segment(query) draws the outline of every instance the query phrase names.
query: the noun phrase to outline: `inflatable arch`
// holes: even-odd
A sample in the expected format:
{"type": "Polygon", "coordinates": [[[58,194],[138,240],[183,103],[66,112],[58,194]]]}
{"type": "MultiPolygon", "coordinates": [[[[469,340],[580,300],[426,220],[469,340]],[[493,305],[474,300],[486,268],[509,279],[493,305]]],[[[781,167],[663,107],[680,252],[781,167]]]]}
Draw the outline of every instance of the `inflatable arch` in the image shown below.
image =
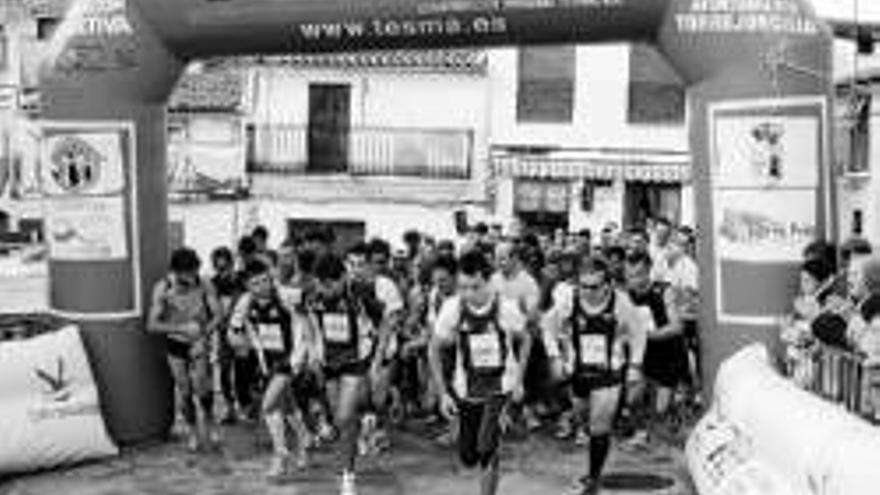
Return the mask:
{"type": "Polygon", "coordinates": [[[172,417],[170,380],[155,345],[141,330],[150,287],[165,270],[167,255],[165,102],[187,62],[198,57],[254,54],[622,41],[653,42],[689,83],[689,131],[701,242],[698,249],[704,298],[700,310],[707,380],[710,384],[720,360],[747,343],[773,340],[773,314],[779,314],[790,293],[798,251],[808,237],[833,234],[828,139],[832,34],[816,17],[807,0],[76,0],[53,38],[41,75],[45,167],[56,171],[99,163],[98,186],[83,188],[62,180],[51,198],[52,251],[50,304],[54,312],[81,323],[100,388],[111,434],[123,445],[159,437],[168,432],[172,417]],[[92,249],[68,242],[75,230],[118,234],[125,242],[92,249]]]}

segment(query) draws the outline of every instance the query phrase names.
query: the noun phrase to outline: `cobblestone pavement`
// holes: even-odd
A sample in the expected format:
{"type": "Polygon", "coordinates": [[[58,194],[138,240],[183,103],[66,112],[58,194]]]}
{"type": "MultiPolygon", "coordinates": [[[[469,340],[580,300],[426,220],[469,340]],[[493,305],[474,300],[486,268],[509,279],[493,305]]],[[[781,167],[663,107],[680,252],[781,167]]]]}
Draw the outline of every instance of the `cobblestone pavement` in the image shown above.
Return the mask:
{"type": "MultiPolygon", "coordinates": [[[[197,455],[188,453],[179,441],[129,450],[117,458],[60,471],[27,476],[7,481],[0,485],[0,495],[281,495],[328,495],[338,493],[333,453],[327,446],[314,453],[311,467],[280,483],[270,483],[263,477],[269,458],[268,442],[261,428],[256,435],[254,424],[227,428],[223,448],[214,453],[197,455]]],[[[388,453],[360,460],[359,495],[453,495],[479,493],[476,474],[460,470],[453,450],[439,447],[422,436],[409,431],[394,434],[392,450],[388,453]]],[[[533,435],[529,441],[505,442],[502,461],[503,477],[500,493],[504,495],[537,495],[574,493],[572,481],[586,470],[586,448],[560,442],[541,435],[533,435]]],[[[614,449],[607,470],[609,474],[657,475],[675,481],[671,488],[650,491],[604,489],[602,494],[620,494],[693,495],[680,450],[668,447],[655,447],[635,454],[614,449]]]]}

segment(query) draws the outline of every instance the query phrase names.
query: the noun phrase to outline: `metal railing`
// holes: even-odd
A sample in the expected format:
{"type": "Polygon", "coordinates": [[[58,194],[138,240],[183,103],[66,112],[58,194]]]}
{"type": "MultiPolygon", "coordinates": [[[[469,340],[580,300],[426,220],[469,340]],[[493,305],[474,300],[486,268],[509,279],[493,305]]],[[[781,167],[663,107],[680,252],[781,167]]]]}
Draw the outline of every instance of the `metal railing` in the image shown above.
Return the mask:
{"type": "Polygon", "coordinates": [[[785,373],[796,381],[798,385],[824,399],[839,405],[851,412],[875,424],[880,423],[880,362],[870,360],[862,353],[830,346],[817,342],[813,342],[807,346],[802,346],[793,353],[789,354],[785,362],[785,373]]]}
{"type": "Polygon", "coordinates": [[[344,133],[330,132],[299,125],[259,125],[248,127],[248,151],[247,156],[248,172],[295,175],[339,173],[361,176],[399,176],[435,179],[470,179],[474,148],[473,131],[466,129],[432,129],[365,127],[355,127],[344,133]]]}

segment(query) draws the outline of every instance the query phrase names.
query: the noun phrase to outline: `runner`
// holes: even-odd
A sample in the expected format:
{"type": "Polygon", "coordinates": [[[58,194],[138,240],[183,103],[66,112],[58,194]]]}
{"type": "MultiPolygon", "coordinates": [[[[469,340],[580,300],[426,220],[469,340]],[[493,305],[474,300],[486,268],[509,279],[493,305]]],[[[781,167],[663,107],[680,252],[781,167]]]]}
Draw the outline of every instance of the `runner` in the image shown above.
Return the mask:
{"type": "Polygon", "coordinates": [[[526,321],[516,302],[504,299],[494,291],[489,281],[493,269],[482,253],[472,250],[463,256],[459,265],[459,295],[451,298],[444,303],[439,315],[429,349],[429,356],[433,378],[443,392],[440,408],[449,419],[457,415],[460,427],[458,441],[461,460],[466,467],[482,467],[481,494],[495,495],[499,481],[499,461],[498,450],[501,438],[501,417],[509,399],[519,403],[523,397],[523,377],[532,340],[526,329],[526,321]],[[456,365],[452,385],[444,377],[442,355],[446,348],[456,349],[456,365]],[[519,356],[515,356],[514,347],[519,344],[519,356]]]}
{"type": "MultiPolygon", "coordinates": [[[[287,474],[291,453],[287,440],[286,417],[295,413],[291,388],[294,369],[300,369],[305,360],[305,347],[303,343],[303,325],[294,325],[295,316],[289,303],[285,303],[272,277],[269,266],[257,259],[249,261],[244,269],[247,291],[238,301],[230,325],[239,332],[244,331],[256,352],[260,370],[268,382],[263,395],[262,406],[263,417],[272,441],[274,454],[267,476],[274,481],[287,474]]],[[[298,464],[303,467],[306,462],[305,453],[306,441],[301,419],[298,415],[293,423],[298,439],[298,464]]]]}
{"type": "Polygon", "coordinates": [[[551,373],[558,383],[570,382],[576,413],[580,416],[589,411],[589,473],[581,479],[583,485],[578,492],[585,495],[598,493],[601,474],[610,450],[612,425],[618,409],[622,387],[625,380],[634,381],[639,380],[639,369],[645,345],[645,334],[634,307],[627,294],[613,287],[607,264],[599,258],[587,257],[581,261],[576,287],[565,297],[560,296],[542,320],[543,337],[551,363],[551,373]]]}
{"type": "Polygon", "coordinates": [[[211,356],[213,335],[222,322],[222,313],[211,285],[199,276],[201,262],[196,252],[188,248],[179,248],[172,253],[170,264],[170,273],[154,285],[148,319],[147,327],[149,331],[165,335],[169,366],[174,379],[178,412],[186,423],[187,446],[192,451],[201,450],[207,443],[216,444],[220,441],[219,431],[214,423],[211,356]]]}
{"type": "MultiPolygon", "coordinates": [[[[690,370],[682,324],[674,293],[666,284],[654,282],[650,279],[651,267],[651,258],[646,252],[636,251],[628,255],[625,265],[625,271],[628,292],[634,304],[642,309],[642,318],[646,325],[648,334],[644,362],[644,373],[647,385],[650,385],[654,393],[653,413],[654,421],[649,425],[643,417],[642,422],[644,426],[661,426],[667,415],[678,387],[686,385],[690,375],[690,370]]],[[[637,433],[630,445],[634,447],[640,447],[650,440],[645,429],[637,433]]],[[[667,423],[666,426],[677,427],[677,425],[667,423]]]]}
{"type": "MultiPolygon", "coordinates": [[[[527,320],[527,329],[532,335],[533,339],[537,338],[540,315],[540,288],[534,277],[524,267],[524,250],[522,246],[517,246],[508,240],[496,246],[495,261],[497,269],[490,282],[495,291],[503,297],[515,301],[527,320]]],[[[542,425],[533,407],[539,398],[538,391],[542,388],[541,383],[546,377],[547,361],[542,342],[535,342],[531,352],[525,355],[528,362],[528,366],[525,378],[526,396],[528,403],[515,405],[521,419],[527,431],[534,431],[542,425]]]]}
{"type": "Polygon", "coordinates": [[[221,390],[225,402],[226,410],[222,422],[226,424],[233,424],[237,422],[238,416],[236,409],[236,392],[234,371],[236,358],[228,338],[228,324],[235,302],[244,291],[243,282],[234,269],[234,258],[230,249],[226,247],[219,247],[212,252],[211,258],[214,271],[214,275],[211,279],[212,287],[217,295],[222,313],[222,323],[216,335],[217,362],[219,367],[219,375],[221,390]]]}
{"type": "MultiPolygon", "coordinates": [[[[358,286],[358,281],[348,273],[342,260],[328,253],[318,260],[315,267],[317,282],[316,293],[310,304],[310,320],[319,333],[318,345],[331,398],[335,403],[335,421],[341,433],[341,495],[356,495],[355,470],[362,408],[366,405],[367,379],[370,369],[376,367],[382,355],[378,343],[382,337],[376,334],[381,327],[383,309],[370,291],[358,286]]],[[[356,266],[364,261],[366,247],[361,244],[353,248],[348,256],[350,265],[356,266]]]]}

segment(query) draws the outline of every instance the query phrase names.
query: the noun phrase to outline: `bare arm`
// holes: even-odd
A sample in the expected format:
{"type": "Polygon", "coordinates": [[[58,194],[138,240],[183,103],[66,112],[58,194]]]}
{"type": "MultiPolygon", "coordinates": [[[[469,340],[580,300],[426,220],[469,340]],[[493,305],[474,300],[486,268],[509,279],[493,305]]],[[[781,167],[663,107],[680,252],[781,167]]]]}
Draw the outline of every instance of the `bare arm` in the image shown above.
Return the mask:
{"type": "Polygon", "coordinates": [[[657,329],[657,331],[651,335],[651,339],[664,339],[676,336],[682,334],[683,330],[683,326],[679,309],[672,290],[666,289],[664,292],[664,301],[668,319],[668,323],[662,327],[657,329]]]}
{"type": "Polygon", "coordinates": [[[181,325],[171,323],[163,322],[162,317],[164,301],[165,281],[160,281],[153,288],[147,322],[147,330],[151,332],[163,334],[186,334],[181,325]]]}

